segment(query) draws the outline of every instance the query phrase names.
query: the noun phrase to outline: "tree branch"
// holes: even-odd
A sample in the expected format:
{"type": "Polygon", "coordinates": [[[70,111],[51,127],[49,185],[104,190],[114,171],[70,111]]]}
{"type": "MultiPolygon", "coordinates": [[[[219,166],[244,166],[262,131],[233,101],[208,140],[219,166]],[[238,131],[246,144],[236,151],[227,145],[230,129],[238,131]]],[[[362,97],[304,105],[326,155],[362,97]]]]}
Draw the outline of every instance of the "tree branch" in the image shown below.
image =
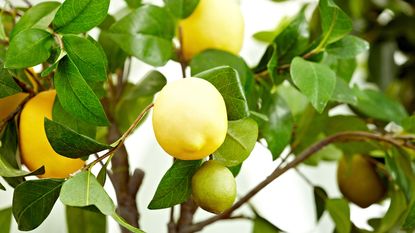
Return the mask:
{"type": "Polygon", "coordinates": [[[180,233],[190,233],[202,230],[206,226],[220,220],[231,218],[231,214],[240,207],[251,199],[251,198],[277,178],[292,168],[294,168],[312,155],[330,144],[335,142],[358,141],[363,141],[372,140],[384,142],[399,147],[406,147],[415,150],[415,145],[411,144],[404,140],[397,139],[389,135],[382,135],[361,131],[347,131],[332,135],[312,145],[299,154],[296,158],[286,165],[277,168],[265,179],[256,186],[232,206],[232,207],[221,214],[214,216],[203,221],[189,226],[183,229],[180,233]]]}

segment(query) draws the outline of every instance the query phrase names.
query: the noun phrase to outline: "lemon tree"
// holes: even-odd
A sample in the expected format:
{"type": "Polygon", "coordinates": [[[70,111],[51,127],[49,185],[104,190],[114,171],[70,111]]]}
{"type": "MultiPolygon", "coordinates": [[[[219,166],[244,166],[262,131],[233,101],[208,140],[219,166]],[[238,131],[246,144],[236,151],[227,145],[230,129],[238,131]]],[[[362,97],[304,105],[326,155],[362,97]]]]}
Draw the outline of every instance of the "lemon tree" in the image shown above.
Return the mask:
{"type": "MultiPolygon", "coordinates": [[[[260,43],[246,42],[245,21],[254,20],[243,17],[245,1],[229,0],[165,0],[156,5],[141,0],[125,0],[123,9],[116,14],[109,13],[110,0],[37,1],[34,5],[30,0],[19,3],[7,0],[0,9],[0,189],[13,191],[10,207],[0,210],[0,231],[8,233],[15,224],[21,232],[33,230],[42,225],[58,201],[64,204],[68,233],[88,232],[106,233],[108,217],[115,219],[123,233],[132,232],[139,233],[147,231],[141,224],[137,198],[142,182],[150,183],[155,191],[147,206],[155,215],[159,209],[170,209],[170,219],[166,221],[168,233],[191,233],[222,220],[238,218],[252,223],[254,232],[291,232],[272,224],[250,200],[287,171],[297,172],[309,186],[303,194],[314,197],[316,221],[327,212],[337,232],[345,233],[366,231],[351,218],[358,207],[383,205],[387,210],[383,217],[369,220],[374,232],[415,231],[415,173],[414,169],[415,129],[414,37],[412,28],[415,20],[408,1],[380,4],[376,1],[319,0],[317,5],[305,4],[294,16],[283,18],[273,30],[256,32],[252,37],[260,43]],[[276,168],[249,191],[241,192],[238,186],[244,180],[236,178],[251,168],[252,152],[269,151],[268,161],[276,168]],[[124,141],[146,121],[150,121],[160,153],[130,155],[124,141]],[[319,168],[321,161],[337,165],[338,193],[303,174],[301,165],[319,168]],[[129,164],[130,156],[164,156],[172,160],[172,164],[157,181],[144,179],[147,164],[129,164]],[[136,58],[153,69],[142,77],[130,77],[129,72],[136,58]],[[265,46],[260,57],[248,57],[254,44],[265,46]],[[181,67],[181,72],[164,73],[165,69],[157,69],[168,63],[181,67]],[[194,215],[206,210],[212,214],[200,221],[194,215]],[[106,188],[110,181],[114,187],[115,199],[109,195],[106,188]],[[357,82],[354,74],[358,67],[360,74],[368,76],[357,82]],[[240,57],[241,48],[247,48],[247,53],[240,57]],[[384,21],[384,11],[392,16],[384,21]]],[[[281,1],[272,1],[279,7],[286,7],[281,1]]]]}

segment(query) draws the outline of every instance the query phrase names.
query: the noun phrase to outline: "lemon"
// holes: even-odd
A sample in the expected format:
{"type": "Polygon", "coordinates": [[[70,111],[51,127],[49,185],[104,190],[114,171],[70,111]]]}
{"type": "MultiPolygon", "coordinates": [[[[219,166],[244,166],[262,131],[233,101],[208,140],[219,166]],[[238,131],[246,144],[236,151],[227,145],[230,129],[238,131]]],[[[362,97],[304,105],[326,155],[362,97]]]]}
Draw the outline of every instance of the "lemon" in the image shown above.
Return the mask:
{"type": "Polygon", "coordinates": [[[23,163],[32,171],[41,167],[41,166],[45,166],[45,173],[38,177],[47,178],[65,178],[76,171],[83,167],[84,161],[80,159],[73,159],[62,156],[55,152],[49,143],[44,128],[44,118],[46,117],[52,120],[52,109],[56,93],[53,89],[49,91],[41,92],[27,102],[23,109],[20,117],[19,136],[19,140],[20,152],[23,163]]]}
{"type": "Polygon", "coordinates": [[[218,49],[230,52],[231,53],[238,54],[243,44],[244,28],[244,21],[238,0],[200,0],[199,4],[190,16],[180,22],[180,30],[183,56],[185,60],[189,60],[195,55],[207,49],[218,49]]]}
{"type": "Polygon", "coordinates": [[[212,160],[204,163],[192,177],[192,197],[195,202],[202,208],[207,211],[218,214],[221,213],[231,207],[235,200],[236,196],[236,183],[234,177],[228,168],[224,166],[219,162],[212,160]]]}
{"type": "Polygon", "coordinates": [[[343,195],[350,201],[363,208],[365,208],[383,199],[383,198],[386,193],[386,188],[378,173],[377,173],[373,164],[365,156],[358,154],[352,157],[348,162],[345,157],[341,158],[338,165],[337,177],[339,188],[343,195]]]}
{"type": "Polygon", "coordinates": [[[0,98],[0,122],[4,120],[8,115],[14,112],[19,105],[28,95],[29,94],[23,93],[18,93],[13,95],[2,98],[0,98]]]}
{"type": "Polygon", "coordinates": [[[176,158],[183,160],[195,160],[203,158],[209,155],[218,149],[225,139],[227,130],[227,114],[224,99],[216,88],[206,80],[198,78],[186,78],[167,84],[160,92],[155,101],[152,120],[154,133],[158,142],[167,153],[176,158]]]}

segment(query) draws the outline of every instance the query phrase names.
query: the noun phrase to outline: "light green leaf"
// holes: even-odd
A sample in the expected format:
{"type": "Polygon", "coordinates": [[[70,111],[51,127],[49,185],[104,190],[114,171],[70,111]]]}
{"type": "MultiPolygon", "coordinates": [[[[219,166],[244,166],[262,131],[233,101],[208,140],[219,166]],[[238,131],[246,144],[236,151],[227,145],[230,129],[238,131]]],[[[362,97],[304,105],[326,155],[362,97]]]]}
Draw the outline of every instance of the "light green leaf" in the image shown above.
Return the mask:
{"type": "Polygon", "coordinates": [[[330,215],[336,225],[336,231],[339,233],[350,233],[351,231],[350,211],[349,206],[347,201],[343,199],[327,199],[326,202],[326,208],[330,215]]]}
{"type": "Polygon", "coordinates": [[[164,0],[165,5],[174,16],[180,19],[181,18],[186,18],[191,15],[194,10],[198,6],[199,0],[164,0]]]}
{"type": "Polygon", "coordinates": [[[10,233],[11,223],[12,215],[12,211],[11,207],[9,208],[7,208],[0,210],[0,225],[2,228],[2,233],[10,233]]]}
{"type": "Polygon", "coordinates": [[[226,166],[235,166],[242,163],[245,159],[249,157],[254,147],[258,137],[258,127],[257,122],[248,117],[239,120],[233,121],[228,121],[228,127],[227,134],[225,140],[221,146],[213,153],[215,160],[222,162],[226,166]]]}
{"type": "Polygon", "coordinates": [[[389,207],[386,213],[382,218],[379,226],[376,230],[375,232],[379,233],[388,232],[398,232],[399,228],[403,224],[404,218],[403,216],[407,207],[407,202],[404,193],[400,190],[391,189],[389,194],[391,199],[389,207]]]}
{"type": "Polygon", "coordinates": [[[129,7],[134,9],[140,7],[142,3],[142,1],[140,0],[125,0],[125,1],[129,7]]]}
{"type": "Polygon", "coordinates": [[[66,218],[68,233],[106,233],[106,227],[107,225],[106,216],[98,212],[84,208],[66,206],[66,218]]]}
{"type": "Polygon", "coordinates": [[[297,57],[292,60],[290,72],[294,83],[309,100],[316,110],[320,113],[323,111],[327,103],[332,96],[334,90],[336,85],[336,78],[335,74],[328,66],[304,60],[303,58],[297,57]]]}
{"type": "Polygon", "coordinates": [[[323,41],[321,42],[324,46],[340,40],[352,30],[352,22],[350,18],[331,0],[320,0],[319,5],[321,21],[323,32],[323,41]]]}
{"type": "Polygon", "coordinates": [[[415,133],[415,115],[408,117],[404,119],[403,118],[402,125],[402,126],[406,132],[415,133]]]}
{"type": "Polygon", "coordinates": [[[149,209],[159,209],[168,208],[181,203],[185,202],[190,197],[191,193],[191,180],[193,175],[197,170],[200,166],[201,162],[200,160],[191,160],[187,161],[181,160],[176,160],[172,166],[165,174],[161,180],[158,186],[155,194],[148,206],[149,209]]]}
{"type": "Polygon", "coordinates": [[[17,169],[11,165],[0,155],[0,176],[5,177],[20,177],[24,176],[37,175],[44,174],[45,170],[43,166],[32,172],[29,172],[17,169]]]}
{"type": "Polygon", "coordinates": [[[369,43],[366,41],[358,37],[350,35],[347,35],[342,39],[334,43],[329,45],[326,47],[326,51],[330,54],[336,57],[341,58],[347,59],[348,58],[353,58],[357,56],[359,54],[368,50],[369,48],[369,43]]]}
{"type": "Polygon", "coordinates": [[[105,18],[107,14],[109,7],[110,0],[65,0],[62,5],[57,12],[54,18],[52,23],[56,31],[61,33],[68,34],[77,34],[88,31],[94,27],[99,25],[105,18]]]}
{"type": "Polygon", "coordinates": [[[351,104],[353,105],[357,103],[357,97],[355,96],[353,91],[349,86],[344,80],[340,78],[336,78],[336,85],[332,95],[331,100],[337,101],[341,103],[346,103],[351,104]]]}
{"type": "Polygon", "coordinates": [[[39,29],[29,29],[19,33],[11,40],[10,45],[7,51],[6,55],[5,64],[5,68],[16,69],[20,68],[24,68],[34,66],[41,63],[45,61],[49,58],[51,54],[51,50],[54,43],[54,40],[52,36],[49,32],[39,29]]]}
{"type": "Polygon", "coordinates": [[[53,179],[43,179],[39,180],[30,180],[18,185],[14,191],[12,208],[14,217],[18,225],[18,230],[29,231],[35,229],[45,220],[50,213],[55,203],[59,196],[63,180],[53,179]]]}

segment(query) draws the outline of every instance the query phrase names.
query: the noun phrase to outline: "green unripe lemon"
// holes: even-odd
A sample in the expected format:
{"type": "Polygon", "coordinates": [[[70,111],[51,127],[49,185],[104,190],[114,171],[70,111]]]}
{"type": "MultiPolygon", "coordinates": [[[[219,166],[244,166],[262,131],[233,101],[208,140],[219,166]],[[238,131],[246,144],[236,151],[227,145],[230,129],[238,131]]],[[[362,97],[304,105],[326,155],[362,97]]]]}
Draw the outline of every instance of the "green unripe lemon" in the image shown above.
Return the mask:
{"type": "Polygon", "coordinates": [[[219,162],[211,160],[204,163],[194,175],[192,178],[192,196],[194,201],[202,208],[207,211],[218,214],[223,212],[232,206],[235,200],[236,196],[236,182],[234,177],[228,168],[224,166],[219,162]]]}

